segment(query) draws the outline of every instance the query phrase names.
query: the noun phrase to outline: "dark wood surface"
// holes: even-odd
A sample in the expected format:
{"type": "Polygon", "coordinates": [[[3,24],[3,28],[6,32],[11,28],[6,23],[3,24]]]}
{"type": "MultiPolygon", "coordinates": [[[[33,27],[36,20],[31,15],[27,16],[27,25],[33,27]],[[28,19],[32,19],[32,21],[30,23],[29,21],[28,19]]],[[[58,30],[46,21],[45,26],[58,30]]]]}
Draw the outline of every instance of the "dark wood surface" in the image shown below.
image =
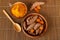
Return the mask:
{"type": "MultiPolygon", "coordinates": [[[[9,19],[6,17],[2,11],[4,9],[6,9],[8,13],[10,13],[8,9],[9,9],[8,3],[12,3],[12,4],[18,1],[20,1],[25,2],[28,7],[29,5],[27,4],[30,4],[31,2],[31,4],[36,1],[42,1],[40,0],[0,0],[0,40],[60,40],[60,0],[41,0],[47,3],[46,4],[42,6],[41,12],[43,12],[41,14],[45,17],[48,23],[48,27],[47,31],[42,37],[35,39],[30,38],[25,35],[22,31],[20,33],[16,32],[13,30],[13,26],[9,19]]],[[[16,20],[16,22],[17,22],[17,21],[16,20]]]]}

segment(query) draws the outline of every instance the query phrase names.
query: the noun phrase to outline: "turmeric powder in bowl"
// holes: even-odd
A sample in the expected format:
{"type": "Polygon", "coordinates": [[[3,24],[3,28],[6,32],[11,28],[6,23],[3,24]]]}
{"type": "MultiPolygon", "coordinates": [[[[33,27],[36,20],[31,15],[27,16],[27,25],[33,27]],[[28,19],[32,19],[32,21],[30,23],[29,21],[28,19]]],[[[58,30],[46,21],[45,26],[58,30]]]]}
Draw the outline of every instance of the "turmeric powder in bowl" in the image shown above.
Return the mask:
{"type": "Polygon", "coordinates": [[[22,2],[16,2],[16,3],[12,5],[11,10],[11,11],[13,15],[14,16],[18,18],[23,17],[25,16],[27,12],[27,8],[25,4],[22,2]]]}

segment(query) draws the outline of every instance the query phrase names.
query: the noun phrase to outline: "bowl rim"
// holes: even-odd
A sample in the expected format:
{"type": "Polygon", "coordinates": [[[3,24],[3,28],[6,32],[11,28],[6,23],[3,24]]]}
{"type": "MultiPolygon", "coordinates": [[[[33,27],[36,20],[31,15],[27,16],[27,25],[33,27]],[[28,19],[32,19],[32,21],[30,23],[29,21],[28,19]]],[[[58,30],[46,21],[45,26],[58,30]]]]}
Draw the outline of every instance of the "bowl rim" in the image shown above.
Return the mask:
{"type": "Polygon", "coordinates": [[[29,16],[30,15],[40,15],[42,17],[46,24],[46,26],[43,33],[39,36],[32,36],[28,34],[24,31],[23,27],[22,26],[22,31],[23,31],[25,35],[31,38],[39,38],[40,37],[46,32],[48,24],[47,26],[47,22],[44,16],[43,16],[39,13],[31,13],[29,14],[25,17],[25,18],[29,16]]]}

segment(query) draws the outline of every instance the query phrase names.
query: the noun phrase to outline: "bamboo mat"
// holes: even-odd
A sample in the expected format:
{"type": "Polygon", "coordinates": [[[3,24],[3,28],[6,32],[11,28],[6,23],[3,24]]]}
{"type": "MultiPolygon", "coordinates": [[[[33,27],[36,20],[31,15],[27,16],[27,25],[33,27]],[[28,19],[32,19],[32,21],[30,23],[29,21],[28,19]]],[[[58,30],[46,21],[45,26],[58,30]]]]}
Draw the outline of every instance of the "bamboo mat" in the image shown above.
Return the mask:
{"type": "MultiPolygon", "coordinates": [[[[46,4],[42,6],[41,12],[43,12],[41,14],[45,17],[48,22],[48,27],[47,31],[42,37],[35,39],[30,38],[26,36],[25,35],[23,32],[18,33],[13,30],[13,26],[9,19],[6,17],[2,11],[4,9],[5,9],[9,12],[8,8],[9,8],[8,4],[9,2],[12,3],[19,1],[25,2],[27,4],[28,3],[32,3],[36,1],[42,1],[40,0],[0,0],[0,40],[60,40],[60,0],[41,0],[46,2],[46,4]]],[[[29,5],[28,4],[28,6],[29,6],[29,5]]]]}

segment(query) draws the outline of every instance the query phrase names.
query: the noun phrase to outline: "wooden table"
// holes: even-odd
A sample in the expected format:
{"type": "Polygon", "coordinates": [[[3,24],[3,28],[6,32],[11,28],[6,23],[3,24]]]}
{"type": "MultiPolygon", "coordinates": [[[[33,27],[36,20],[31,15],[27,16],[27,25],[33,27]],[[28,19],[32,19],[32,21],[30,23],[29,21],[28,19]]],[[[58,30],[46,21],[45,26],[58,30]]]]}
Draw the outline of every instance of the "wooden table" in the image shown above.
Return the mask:
{"type": "Polygon", "coordinates": [[[60,40],[60,0],[40,0],[46,2],[46,4],[42,6],[41,12],[43,12],[41,14],[45,17],[48,22],[48,27],[47,31],[42,37],[35,39],[30,38],[28,37],[22,32],[19,33],[14,31],[13,28],[13,26],[9,19],[6,17],[2,11],[4,9],[6,9],[8,13],[10,13],[8,9],[9,9],[8,2],[9,4],[9,2],[13,4],[14,3],[18,1],[21,1],[26,3],[26,5],[30,7],[28,4],[30,4],[31,2],[31,4],[36,1],[40,1],[38,0],[0,0],[0,40],[60,40]]]}

